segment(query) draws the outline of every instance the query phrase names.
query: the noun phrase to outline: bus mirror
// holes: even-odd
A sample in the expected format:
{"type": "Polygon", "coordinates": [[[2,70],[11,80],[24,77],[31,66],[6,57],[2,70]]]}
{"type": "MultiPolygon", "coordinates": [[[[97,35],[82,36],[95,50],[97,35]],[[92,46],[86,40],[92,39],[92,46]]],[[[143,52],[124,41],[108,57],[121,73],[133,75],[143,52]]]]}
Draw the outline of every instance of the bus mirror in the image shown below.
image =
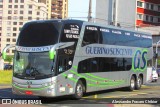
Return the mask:
{"type": "Polygon", "coordinates": [[[6,57],[6,52],[2,52],[2,57],[5,61],[6,57]]]}
{"type": "Polygon", "coordinates": [[[16,46],[14,45],[9,45],[5,47],[2,52],[2,58],[5,59],[6,59],[7,54],[6,54],[8,49],[16,46]]]}
{"type": "Polygon", "coordinates": [[[53,60],[56,54],[56,50],[60,48],[63,48],[68,47],[74,45],[74,42],[67,42],[63,43],[59,43],[54,45],[49,52],[49,57],[52,61],[53,60]]]}
{"type": "Polygon", "coordinates": [[[51,50],[49,52],[49,57],[52,61],[54,59],[56,52],[51,50]]]}

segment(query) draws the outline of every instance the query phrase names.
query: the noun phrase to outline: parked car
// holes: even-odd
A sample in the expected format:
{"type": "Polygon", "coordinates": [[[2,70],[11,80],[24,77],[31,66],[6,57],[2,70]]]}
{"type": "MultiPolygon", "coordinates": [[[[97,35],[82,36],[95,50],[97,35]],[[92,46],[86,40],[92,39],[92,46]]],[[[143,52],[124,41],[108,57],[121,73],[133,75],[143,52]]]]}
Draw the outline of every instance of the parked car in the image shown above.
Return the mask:
{"type": "Polygon", "coordinates": [[[13,66],[9,64],[8,64],[4,66],[4,70],[12,70],[13,66]]]}
{"type": "Polygon", "coordinates": [[[156,70],[153,66],[152,69],[152,82],[156,82],[158,79],[158,75],[156,70]]]}

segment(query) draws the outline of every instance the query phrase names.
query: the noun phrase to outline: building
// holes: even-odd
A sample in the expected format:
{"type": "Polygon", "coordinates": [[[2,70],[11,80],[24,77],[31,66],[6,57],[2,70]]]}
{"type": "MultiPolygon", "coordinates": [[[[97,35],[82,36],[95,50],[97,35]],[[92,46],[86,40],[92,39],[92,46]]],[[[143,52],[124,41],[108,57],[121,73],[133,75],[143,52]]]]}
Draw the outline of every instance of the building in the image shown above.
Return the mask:
{"type": "Polygon", "coordinates": [[[142,27],[155,26],[160,25],[160,0],[101,0],[101,2],[98,1],[100,0],[96,0],[96,22],[101,23],[105,23],[110,25],[114,25],[126,28],[132,29],[136,29],[142,27]]]}
{"type": "MultiPolygon", "coordinates": [[[[25,23],[32,20],[42,20],[47,19],[47,5],[44,3],[38,0],[0,0],[0,52],[1,50],[1,53],[5,46],[16,43],[17,35],[18,37],[19,32],[24,24],[25,23]]],[[[11,50],[7,53],[11,55],[12,55],[14,51],[15,50],[11,50]]]]}
{"type": "Polygon", "coordinates": [[[47,5],[47,17],[48,15],[47,19],[51,19],[51,11],[52,7],[51,9],[52,1],[53,0],[37,0],[41,3],[43,3],[47,5]]]}
{"type": "Polygon", "coordinates": [[[63,19],[68,17],[68,0],[52,0],[51,13],[51,18],[54,19],[63,19]]]}

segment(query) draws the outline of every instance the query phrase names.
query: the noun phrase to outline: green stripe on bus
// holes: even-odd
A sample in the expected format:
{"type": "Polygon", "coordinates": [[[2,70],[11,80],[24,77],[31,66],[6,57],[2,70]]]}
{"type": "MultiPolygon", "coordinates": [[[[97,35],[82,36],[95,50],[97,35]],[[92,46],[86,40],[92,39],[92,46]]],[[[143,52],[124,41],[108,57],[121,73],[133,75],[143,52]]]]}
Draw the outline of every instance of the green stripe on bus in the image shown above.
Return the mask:
{"type": "Polygon", "coordinates": [[[116,81],[110,80],[106,82],[104,81],[99,81],[88,78],[86,76],[78,74],[78,73],[72,70],[69,71],[71,72],[77,75],[77,76],[85,78],[87,80],[94,82],[103,83],[104,84],[109,83],[113,83],[111,84],[124,81],[125,80],[118,80],[116,81]]]}
{"type": "Polygon", "coordinates": [[[96,78],[102,80],[110,80],[106,78],[104,78],[97,76],[94,75],[89,73],[85,73],[85,74],[94,78],[96,78]]]}
{"type": "MultiPolygon", "coordinates": [[[[100,76],[96,76],[90,73],[85,73],[85,74],[94,78],[96,78],[102,80],[108,80],[110,79],[99,77],[100,76]]],[[[77,66],[73,66],[73,68],[77,69],[78,67],[77,66]]]]}
{"type": "Polygon", "coordinates": [[[86,77],[86,76],[81,75],[76,72],[72,70],[69,71],[75,74],[79,77],[81,77],[85,78],[85,79],[90,81],[97,82],[97,81],[86,77]]]}
{"type": "MultiPolygon", "coordinates": [[[[76,82],[78,81],[74,78],[73,77],[69,78],[69,79],[75,82],[76,82]]],[[[63,73],[64,74],[62,74],[65,78],[67,75],[63,73]]]]}

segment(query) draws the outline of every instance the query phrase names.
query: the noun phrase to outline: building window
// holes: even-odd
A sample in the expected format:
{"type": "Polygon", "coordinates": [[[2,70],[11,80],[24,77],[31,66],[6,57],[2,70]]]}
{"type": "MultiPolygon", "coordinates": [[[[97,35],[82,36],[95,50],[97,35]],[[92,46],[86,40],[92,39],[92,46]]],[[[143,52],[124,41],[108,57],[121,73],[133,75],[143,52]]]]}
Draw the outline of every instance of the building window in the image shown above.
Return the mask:
{"type": "Polygon", "coordinates": [[[35,19],[40,20],[40,18],[38,17],[35,19]]]}
{"type": "Polygon", "coordinates": [[[24,0],[21,0],[21,3],[24,3],[24,0]]]}
{"type": "Polygon", "coordinates": [[[18,3],[18,0],[15,0],[15,3],[18,3]]]}
{"type": "Polygon", "coordinates": [[[8,8],[12,8],[12,5],[9,5],[8,8]]]}
{"type": "Polygon", "coordinates": [[[23,14],[23,11],[20,11],[20,14],[23,14]]]}
{"type": "Polygon", "coordinates": [[[149,5],[151,6],[151,10],[154,10],[154,5],[153,4],[149,5]]]}
{"type": "Polygon", "coordinates": [[[23,25],[23,22],[19,22],[19,25],[23,25]]]}
{"type": "Polygon", "coordinates": [[[8,14],[12,14],[12,11],[10,10],[9,9],[8,14]]]}
{"type": "Polygon", "coordinates": [[[153,16],[150,16],[150,22],[153,22],[153,16]]]}
{"type": "Polygon", "coordinates": [[[40,15],[40,12],[37,12],[37,15],[40,15]]]}
{"type": "Polygon", "coordinates": [[[24,5],[20,5],[20,8],[24,8],[24,5]]]}
{"type": "Polygon", "coordinates": [[[3,8],[3,5],[0,5],[0,8],[3,8]]]}
{"type": "Polygon", "coordinates": [[[158,10],[160,13],[160,5],[158,5],[158,10]]]}
{"type": "Polygon", "coordinates": [[[143,18],[142,14],[137,14],[137,18],[138,20],[142,20],[143,18]]]}
{"type": "Polygon", "coordinates": [[[32,20],[32,17],[28,17],[28,20],[32,20]]]}
{"type": "Polygon", "coordinates": [[[23,16],[20,16],[20,20],[23,20],[23,16]]]}
{"type": "Polygon", "coordinates": [[[14,5],[14,8],[18,8],[18,5],[14,5]]]}
{"type": "Polygon", "coordinates": [[[146,15],[146,21],[149,21],[149,17],[150,16],[146,15]]]}
{"type": "Polygon", "coordinates": [[[28,11],[28,14],[32,14],[32,11],[28,11]]]}
{"type": "Polygon", "coordinates": [[[11,20],[11,16],[8,16],[8,20],[11,20]]]}
{"type": "Polygon", "coordinates": [[[17,31],[17,28],[13,28],[13,31],[17,31]]]}
{"type": "Polygon", "coordinates": [[[143,7],[143,2],[137,1],[137,6],[139,7],[143,7]]]}
{"type": "Polygon", "coordinates": [[[12,42],[16,42],[16,39],[12,39],[12,42]]]}
{"type": "Polygon", "coordinates": [[[14,10],[14,14],[18,14],[18,10],[14,10]]]}
{"type": "Polygon", "coordinates": [[[32,9],[32,5],[29,5],[29,9],[32,9]]]}
{"type": "Polygon", "coordinates": [[[13,25],[17,25],[17,22],[13,22],[13,25]]]}
{"type": "Polygon", "coordinates": [[[13,33],[13,36],[16,36],[16,33],[13,33]]]}
{"type": "Polygon", "coordinates": [[[12,3],[12,0],[9,0],[9,3],[12,3]]]}
{"type": "Polygon", "coordinates": [[[3,2],[3,0],[0,0],[0,2],[3,2]]]}
{"type": "Polygon", "coordinates": [[[158,22],[160,23],[160,18],[158,18],[158,22]]]}
{"type": "Polygon", "coordinates": [[[5,40],[8,42],[10,42],[10,39],[8,38],[5,40]]]}
{"type": "Polygon", "coordinates": [[[149,3],[146,3],[146,9],[149,9],[149,3]]]}

